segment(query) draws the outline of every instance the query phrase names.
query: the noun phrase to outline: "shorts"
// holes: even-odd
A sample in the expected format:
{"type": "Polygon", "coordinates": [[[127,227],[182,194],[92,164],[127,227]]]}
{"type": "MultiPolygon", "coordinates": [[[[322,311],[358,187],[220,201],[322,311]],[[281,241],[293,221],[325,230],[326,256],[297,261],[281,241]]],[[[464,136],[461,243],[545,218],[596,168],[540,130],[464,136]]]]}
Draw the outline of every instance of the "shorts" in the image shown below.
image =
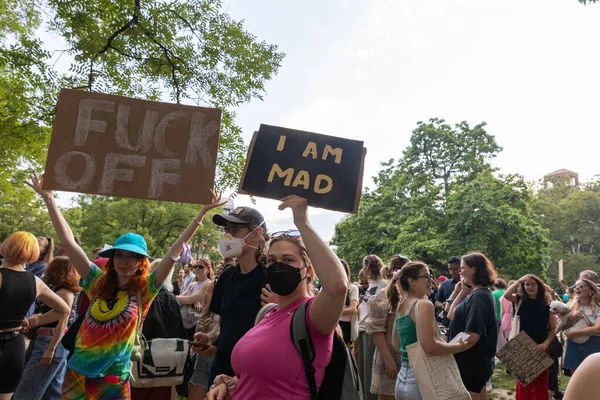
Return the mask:
{"type": "Polygon", "coordinates": [[[120,380],[114,383],[107,382],[104,378],[92,378],[86,377],[67,368],[64,379],[61,396],[61,400],[78,400],[82,399],[93,400],[104,400],[108,399],[115,400],[131,400],[130,380],[120,380]]]}
{"type": "Polygon", "coordinates": [[[193,374],[190,380],[191,384],[207,389],[209,388],[209,383],[208,385],[211,369],[211,365],[213,361],[214,355],[210,356],[203,356],[197,355],[193,374]]]}
{"type": "Polygon", "coordinates": [[[494,365],[494,358],[486,358],[484,359],[475,361],[458,363],[458,365],[462,381],[468,391],[474,393],[480,393],[485,386],[487,381],[490,379],[493,373],[494,365]]]}
{"type": "Polygon", "coordinates": [[[422,398],[416,379],[408,361],[406,360],[402,360],[395,384],[395,399],[412,400],[422,400],[422,398]]]}
{"type": "Polygon", "coordinates": [[[0,394],[13,393],[16,389],[19,383],[23,373],[25,364],[25,344],[23,335],[19,332],[14,336],[6,333],[0,334],[0,394]]]}
{"type": "Polygon", "coordinates": [[[563,365],[563,367],[567,369],[576,370],[583,361],[586,358],[591,354],[600,352],[600,336],[591,336],[589,340],[583,344],[579,344],[567,339],[567,342],[563,365]]]}

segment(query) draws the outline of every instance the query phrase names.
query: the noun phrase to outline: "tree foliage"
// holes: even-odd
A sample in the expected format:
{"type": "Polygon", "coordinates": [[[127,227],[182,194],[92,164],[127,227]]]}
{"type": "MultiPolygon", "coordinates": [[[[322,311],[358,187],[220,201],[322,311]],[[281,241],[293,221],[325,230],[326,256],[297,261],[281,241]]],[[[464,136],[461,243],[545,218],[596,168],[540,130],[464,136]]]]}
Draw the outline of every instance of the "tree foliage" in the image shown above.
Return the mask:
{"type": "Polygon", "coordinates": [[[332,243],[337,246],[338,255],[347,260],[356,271],[365,255],[375,253],[386,259],[398,253],[422,260],[435,267],[445,270],[445,263],[448,257],[472,251],[481,251],[491,257],[502,274],[509,276],[533,272],[543,276],[547,265],[547,241],[545,231],[536,220],[530,207],[531,193],[521,176],[495,177],[490,162],[501,150],[494,137],[485,131],[485,122],[472,127],[466,122],[457,123],[454,128],[439,119],[432,119],[427,123],[419,122],[411,138],[410,144],[399,161],[391,160],[382,164],[382,169],[374,179],[376,187],[363,193],[359,214],[345,217],[336,227],[332,243]]]}
{"type": "MultiPolygon", "coordinates": [[[[65,217],[71,225],[75,234],[79,236],[82,241],[84,249],[91,254],[94,248],[113,243],[116,238],[128,232],[138,233],[144,237],[148,245],[149,253],[156,257],[162,257],[174,241],[196,216],[199,210],[199,206],[169,202],[164,202],[102,196],[80,195],[72,207],[63,210],[65,217]]],[[[212,216],[218,211],[212,210],[205,218],[197,233],[190,243],[194,257],[207,256],[218,260],[217,243],[221,234],[219,230],[212,222],[212,216]]]]}
{"type": "Polygon", "coordinates": [[[223,11],[221,0],[149,1],[133,0],[121,1],[109,0],[87,1],[83,0],[34,2],[19,0],[0,0],[0,105],[3,111],[0,115],[0,173],[27,166],[39,169],[43,165],[58,92],[62,86],[153,100],[168,98],[172,101],[222,108],[224,112],[222,124],[217,177],[217,187],[224,188],[236,185],[242,170],[245,147],[240,135],[240,128],[235,125],[232,108],[255,98],[262,98],[265,83],[276,74],[283,58],[276,45],[266,43],[245,30],[241,21],[236,21],[223,11]],[[66,47],[50,55],[45,49],[44,40],[53,34],[64,40],[66,47]],[[53,64],[64,55],[72,61],[68,71],[61,71],[53,64]]]}
{"type": "Polygon", "coordinates": [[[587,269],[598,270],[600,266],[600,182],[594,179],[581,187],[570,185],[567,181],[555,180],[553,182],[547,183],[536,194],[532,207],[538,219],[544,227],[548,229],[551,243],[549,277],[552,284],[557,288],[558,282],[558,261],[564,259],[565,279],[572,284],[577,278],[580,271],[587,269]]]}

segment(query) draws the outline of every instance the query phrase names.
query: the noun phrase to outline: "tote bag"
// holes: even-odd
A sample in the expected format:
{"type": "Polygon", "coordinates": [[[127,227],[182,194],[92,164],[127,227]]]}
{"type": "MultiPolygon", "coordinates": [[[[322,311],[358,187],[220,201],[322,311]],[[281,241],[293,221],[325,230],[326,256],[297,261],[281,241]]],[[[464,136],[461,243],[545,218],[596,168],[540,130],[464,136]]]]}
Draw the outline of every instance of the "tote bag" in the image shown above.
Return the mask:
{"type": "Polygon", "coordinates": [[[512,318],[512,324],[511,329],[509,335],[509,341],[513,339],[515,337],[520,333],[520,317],[518,314],[518,312],[522,303],[522,299],[521,301],[519,301],[513,317],[512,318]]]}
{"type": "MultiPolygon", "coordinates": [[[[416,324],[417,342],[410,345],[406,346],[410,365],[415,376],[422,398],[429,400],[470,400],[471,398],[462,381],[457,364],[453,355],[438,356],[428,355],[423,349],[419,340],[419,333],[418,324],[416,324]]],[[[419,308],[418,302],[414,310],[416,322],[419,308]]],[[[434,326],[434,332],[438,333],[437,326],[434,326]]]]}

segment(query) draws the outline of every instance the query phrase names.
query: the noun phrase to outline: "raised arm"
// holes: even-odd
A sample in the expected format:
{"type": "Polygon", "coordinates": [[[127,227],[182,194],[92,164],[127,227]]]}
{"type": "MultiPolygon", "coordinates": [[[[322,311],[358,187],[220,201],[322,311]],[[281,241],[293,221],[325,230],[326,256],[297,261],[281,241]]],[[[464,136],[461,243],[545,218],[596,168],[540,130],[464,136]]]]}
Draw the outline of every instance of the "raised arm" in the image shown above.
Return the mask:
{"type": "Polygon", "coordinates": [[[307,212],[308,201],[298,196],[293,195],[284,198],[278,209],[283,210],[292,208],[294,223],[300,232],[316,273],[320,280],[322,289],[316,297],[310,310],[309,317],[317,330],[324,335],[333,331],[337,325],[343,309],[348,288],[347,277],[343,267],[338,258],[328,245],[320,238],[309,222],[307,212]]]}
{"type": "Polygon", "coordinates": [[[221,194],[217,194],[211,189],[212,200],[211,204],[203,206],[196,218],[194,218],[182,234],[177,238],[161,261],[156,270],[156,288],[167,278],[174,266],[176,261],[183,251],[184,249],[184,243],[188,243],[197,231],[207,213],[212,209],[222,206],[225,202],[221,200],[221,194]]]}
{"type": "Polygon", "coordinates": [[[31,181],[25,183],[31,187],[42,197],[45,202],[54,228],[59,238],[60,242],[64,248],[70,260],[83,280],[87,277],[91,268],[91,262],[84,251],[75,241],[73,233],[69,225],[63,216],[55,201],[52,191],[42,189],[43,181],[43,177],[39,178],[35,173],[30,177],[31,181]]]}
{"type": "Polygon", "coordinates": [[[517,303],[518,300],[517,291],[522,282],[528,278],[528,275],[525,275],[508,287],[503,296],[506,299],[512,302],[513,303],[517,303]]]}
{"type": "MultiPolygon", "coordinates": [[[[197,291],[190,295],[182,295],[176,296],[176,300],[183,305],[189,305],[194,304],[197,302],[202,302],[206,294],[208,287],[212,285],[209,283],[203,286],[197,291]]],[[[203,307],[205,306],[203,303],[203,307]]]]}

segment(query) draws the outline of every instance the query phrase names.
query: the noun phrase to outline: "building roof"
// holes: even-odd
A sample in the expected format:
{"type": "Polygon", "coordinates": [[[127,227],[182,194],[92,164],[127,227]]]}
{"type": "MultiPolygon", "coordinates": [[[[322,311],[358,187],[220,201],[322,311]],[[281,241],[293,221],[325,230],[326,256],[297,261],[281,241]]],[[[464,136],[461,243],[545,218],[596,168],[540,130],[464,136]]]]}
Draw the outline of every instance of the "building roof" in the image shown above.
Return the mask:
{"type": "Polygon", "coordinates": [[[578,175],[578,173],[567,169],[560,169],[545,175],[545,177],[558,176],[568,174],[578,175]]]}

